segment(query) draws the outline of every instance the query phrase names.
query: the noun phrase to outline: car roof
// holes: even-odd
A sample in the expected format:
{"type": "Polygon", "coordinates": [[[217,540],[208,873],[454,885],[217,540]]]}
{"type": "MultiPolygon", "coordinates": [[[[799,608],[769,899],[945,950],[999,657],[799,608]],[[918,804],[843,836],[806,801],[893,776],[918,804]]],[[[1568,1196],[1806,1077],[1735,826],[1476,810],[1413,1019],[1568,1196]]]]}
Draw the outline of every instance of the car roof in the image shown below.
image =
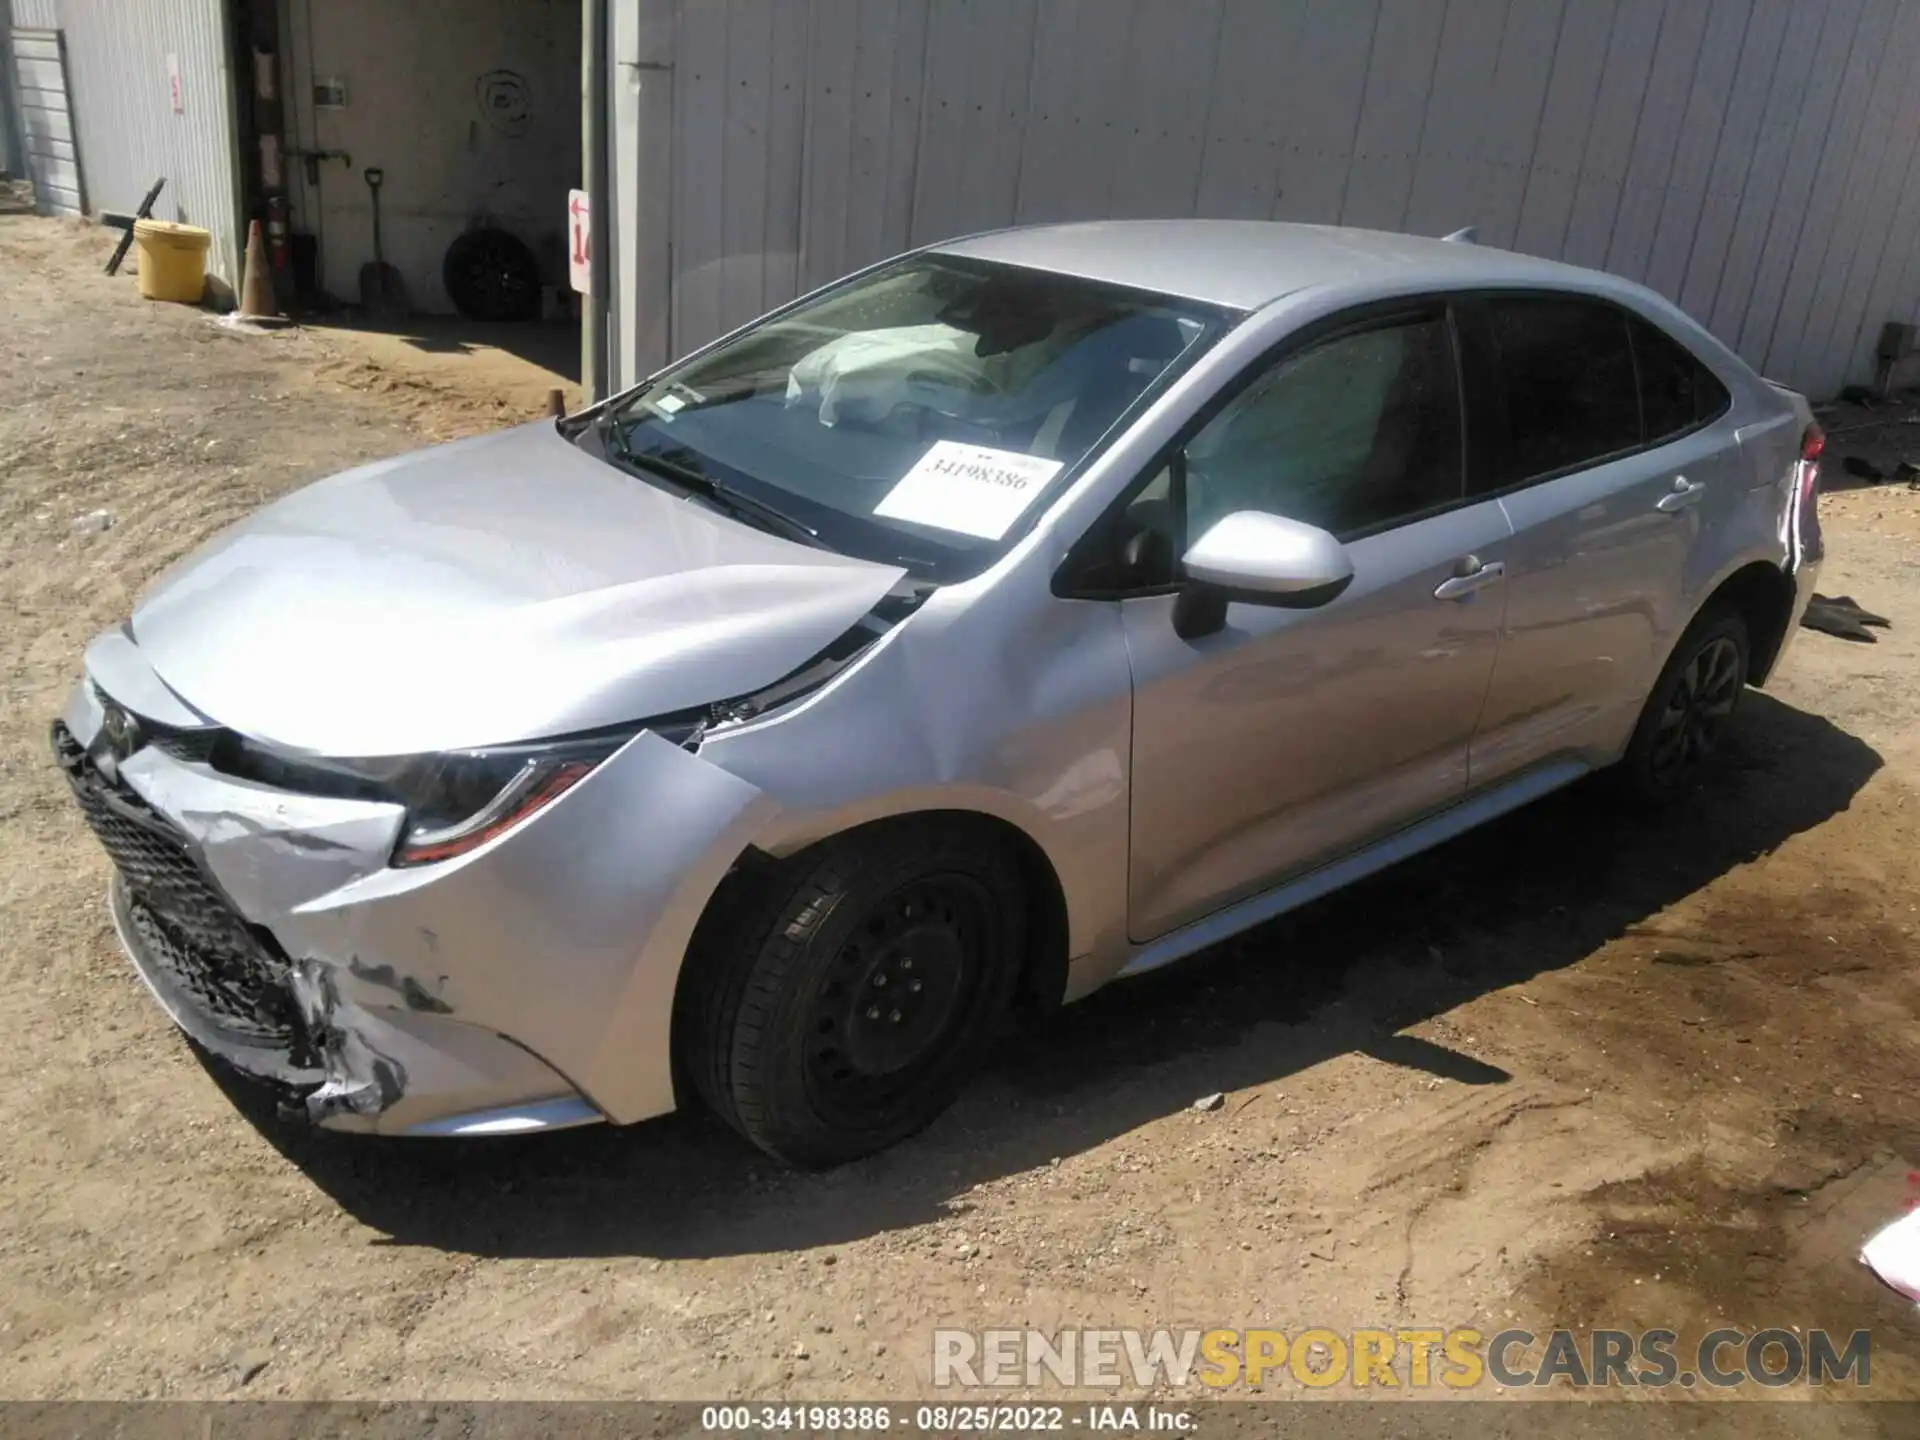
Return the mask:
{"type": "Polygon", "coordinates": [[[984,233],[934,246],[942,253],[1054,272],[1250,311],[1296,290],[1328,285],[1366,289],[1371,282],[1391,280],[1394,290],[1543,284],[1582,289],[1633,287],[1595,272],[1475,244],[1359,229],[1280,222],[1194,219],[1100,221],[1029,226],[984,233]]]}

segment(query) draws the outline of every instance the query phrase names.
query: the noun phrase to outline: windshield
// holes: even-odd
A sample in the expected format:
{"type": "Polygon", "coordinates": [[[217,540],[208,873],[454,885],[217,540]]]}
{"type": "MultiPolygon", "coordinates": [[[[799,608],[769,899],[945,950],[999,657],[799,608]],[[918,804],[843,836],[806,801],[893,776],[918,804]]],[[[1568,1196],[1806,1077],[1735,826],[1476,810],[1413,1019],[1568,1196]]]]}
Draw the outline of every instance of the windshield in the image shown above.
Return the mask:
{"type": "Polygon", "coordinates": [[[757,512],[845,553],[904,566],[917,577],[945,583],[979,572],[998,555],[1117,424],[1218,336],[1229,315],[1211,307],[1056,274],[922,255],[855,279],[668,370],[609,412],[607,449],[651,477],[686,481],[753,522],[757,512]]]}

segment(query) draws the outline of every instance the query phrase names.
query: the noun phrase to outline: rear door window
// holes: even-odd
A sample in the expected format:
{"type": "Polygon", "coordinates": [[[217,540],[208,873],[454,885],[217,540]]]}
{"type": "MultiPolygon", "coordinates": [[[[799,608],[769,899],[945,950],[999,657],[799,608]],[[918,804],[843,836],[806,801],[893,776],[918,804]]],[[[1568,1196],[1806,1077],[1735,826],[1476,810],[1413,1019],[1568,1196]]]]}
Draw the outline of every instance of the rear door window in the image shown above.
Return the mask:
{"type": "Polygon", "coordinates": [[[1573,296],[1543,295],[1493,298],[1483,303],[1494,374],[1504,397],[1506,442],[1504,458],[1483,488],[1500,488],[1581,467],[1641,446],[1643,439],[1640,402],[1627,314],[1611,305],[1573,296]]]}
{"type": "Polygon", "coordinates": [[[1634,316],[1629,324],[1640,389],[1647,441],[1658,444],[1719,416],[1731,401],[1725,386],[1682,345],[1651,323],[1634,316]]]}

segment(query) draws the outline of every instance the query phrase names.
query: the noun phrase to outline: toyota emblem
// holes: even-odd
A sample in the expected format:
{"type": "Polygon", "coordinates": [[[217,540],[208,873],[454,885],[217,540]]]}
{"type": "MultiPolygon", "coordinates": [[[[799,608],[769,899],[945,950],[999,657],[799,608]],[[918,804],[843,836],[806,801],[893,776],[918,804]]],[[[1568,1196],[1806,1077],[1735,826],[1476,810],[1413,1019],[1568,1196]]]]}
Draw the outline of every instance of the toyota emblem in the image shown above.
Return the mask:
{"type": "Polygon", "coordinates": [[[108,705],[103,714],[102,729],[112,751],[118,757],[124,758],[138,748],[142,739],[140,724],[134,716],[118,705],[108,705]]]}

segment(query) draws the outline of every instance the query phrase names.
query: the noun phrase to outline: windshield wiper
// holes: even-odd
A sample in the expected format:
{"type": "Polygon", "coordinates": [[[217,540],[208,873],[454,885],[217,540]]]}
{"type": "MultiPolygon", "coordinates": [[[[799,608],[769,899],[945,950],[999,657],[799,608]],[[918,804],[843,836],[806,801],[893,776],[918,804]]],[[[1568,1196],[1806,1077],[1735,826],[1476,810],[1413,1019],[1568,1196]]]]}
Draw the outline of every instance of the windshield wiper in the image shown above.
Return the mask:
{"type": "Polygon", "coordinates": [[[606,432],[608,453],[629,465],[650,472],[694,493],[729,515],[817,548],[827,548],[816,530],[782,511],[741,491],[725,485],[700,470],[649,452],[636,451],[631,448],[617,423],[608,423],[606,432]]]}

